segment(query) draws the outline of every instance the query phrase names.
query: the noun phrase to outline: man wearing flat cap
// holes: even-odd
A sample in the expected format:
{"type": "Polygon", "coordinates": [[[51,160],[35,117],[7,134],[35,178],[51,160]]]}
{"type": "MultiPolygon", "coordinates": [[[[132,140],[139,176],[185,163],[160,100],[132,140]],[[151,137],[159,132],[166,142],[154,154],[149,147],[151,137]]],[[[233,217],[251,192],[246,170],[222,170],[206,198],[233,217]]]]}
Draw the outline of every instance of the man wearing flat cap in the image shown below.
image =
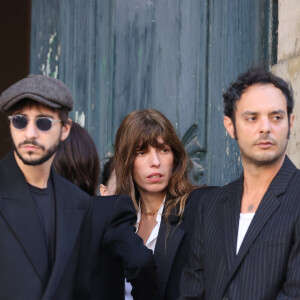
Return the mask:
{"type": "Polygon", "coordinates": [[[38,299],[49,300],[88,299],[88,278],[87,261],[88,257],[91,205],[90,197],[74,185],[55,173],[51,166],[57,148],[61,142],[67,138],[71,125],[71,121],[68,117],[68,112],[73,108],[73,100],[70,90],[59,80],[41,75],[30,75],[5,90],[0,97],[0,110],[7,115],[10,122],[10,131],[14,150],[7,154],[0,162],[0,299],[13,300],[33,300],[38,299]]]}

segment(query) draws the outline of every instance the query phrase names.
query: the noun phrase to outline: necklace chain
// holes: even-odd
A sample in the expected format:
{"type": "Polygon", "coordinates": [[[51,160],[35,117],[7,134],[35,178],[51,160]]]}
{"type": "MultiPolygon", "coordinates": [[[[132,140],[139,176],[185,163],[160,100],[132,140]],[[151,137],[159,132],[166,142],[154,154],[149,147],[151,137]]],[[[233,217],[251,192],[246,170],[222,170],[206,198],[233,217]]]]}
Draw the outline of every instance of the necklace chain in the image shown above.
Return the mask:
{"type": "Polygon", "coordinates": [[[141,211],[141,213],[144,215],[152,215],[156,214],[159,210],[159,208],[153,211],[148,212],[144,212],[143,208],[141,211]]]}

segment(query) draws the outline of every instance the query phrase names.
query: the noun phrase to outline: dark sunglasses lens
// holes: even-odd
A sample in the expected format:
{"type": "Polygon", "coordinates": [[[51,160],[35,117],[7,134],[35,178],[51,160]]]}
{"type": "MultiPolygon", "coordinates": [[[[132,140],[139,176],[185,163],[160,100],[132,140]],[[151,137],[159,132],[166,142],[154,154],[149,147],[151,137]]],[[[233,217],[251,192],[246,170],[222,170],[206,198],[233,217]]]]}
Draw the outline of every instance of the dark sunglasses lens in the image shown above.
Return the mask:
{"type": "Polygon", "coordinates": [[[24,129],[27,125],[27,121],[26,117],[22,116],[13,116],[12,121],[13,126],[18,129],[24,129]]]}
{"type": "Polygon", "coordinates": [[[38,118],[36,121],[36,125],[39,130],[43,131],[47,131],[51,129],[52,125],[52,123],[50,119],[46,118],[38,118]]]}

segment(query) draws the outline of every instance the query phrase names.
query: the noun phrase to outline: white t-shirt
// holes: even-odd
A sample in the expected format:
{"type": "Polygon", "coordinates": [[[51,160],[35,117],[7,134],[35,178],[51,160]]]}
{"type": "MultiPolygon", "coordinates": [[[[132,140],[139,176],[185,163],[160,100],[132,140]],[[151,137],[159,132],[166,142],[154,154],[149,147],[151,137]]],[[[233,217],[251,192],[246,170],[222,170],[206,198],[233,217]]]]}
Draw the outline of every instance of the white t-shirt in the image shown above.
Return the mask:
{"type": "MultiPolygon", "coordinates": [[[[156,220],[157,223],[153,229],[147,241],[145,246],[149,249],[151,249],[154,254],[154,252],[160,227],[162,214],[164,209],[165,199],[164,199],[157,213],[156,220]]],[[[132,286],[130,283],[125,280],[125,300],[133,300],[133,298],[131,294],[132,286]]],[[[139,207],[139,210],[137,214],[137,221],[135,225],[136,229],[136,233],[137,232],[139,227],[141,216],[141,210],[139,207]]]]}
{"type": "Polygon", "coordinates": [[[238,231],[237,246],[236,250],[236,254],[238,254],[240,247],[248,229],[255,214],[256,213],[240,213],[239,226],[238,231]]]}

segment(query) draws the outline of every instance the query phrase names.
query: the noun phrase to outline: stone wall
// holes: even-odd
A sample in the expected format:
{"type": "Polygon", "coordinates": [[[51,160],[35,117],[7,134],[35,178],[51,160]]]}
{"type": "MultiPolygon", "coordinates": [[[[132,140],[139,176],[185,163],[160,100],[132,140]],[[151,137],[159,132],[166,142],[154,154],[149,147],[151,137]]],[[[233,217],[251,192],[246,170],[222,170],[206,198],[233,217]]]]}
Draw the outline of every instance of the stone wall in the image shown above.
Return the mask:
{"type": "Polygon", "coordinates": [[[292,130],[287,152],[289,156],[299,169],[300,167],[300,0],[279,0],[279,8],[278,49],[278,63],[272,67],[272,71],[279,76],[290,82],[294,90],[295,106],[294,110],[295,118],[294,125],[292,130]]]}

